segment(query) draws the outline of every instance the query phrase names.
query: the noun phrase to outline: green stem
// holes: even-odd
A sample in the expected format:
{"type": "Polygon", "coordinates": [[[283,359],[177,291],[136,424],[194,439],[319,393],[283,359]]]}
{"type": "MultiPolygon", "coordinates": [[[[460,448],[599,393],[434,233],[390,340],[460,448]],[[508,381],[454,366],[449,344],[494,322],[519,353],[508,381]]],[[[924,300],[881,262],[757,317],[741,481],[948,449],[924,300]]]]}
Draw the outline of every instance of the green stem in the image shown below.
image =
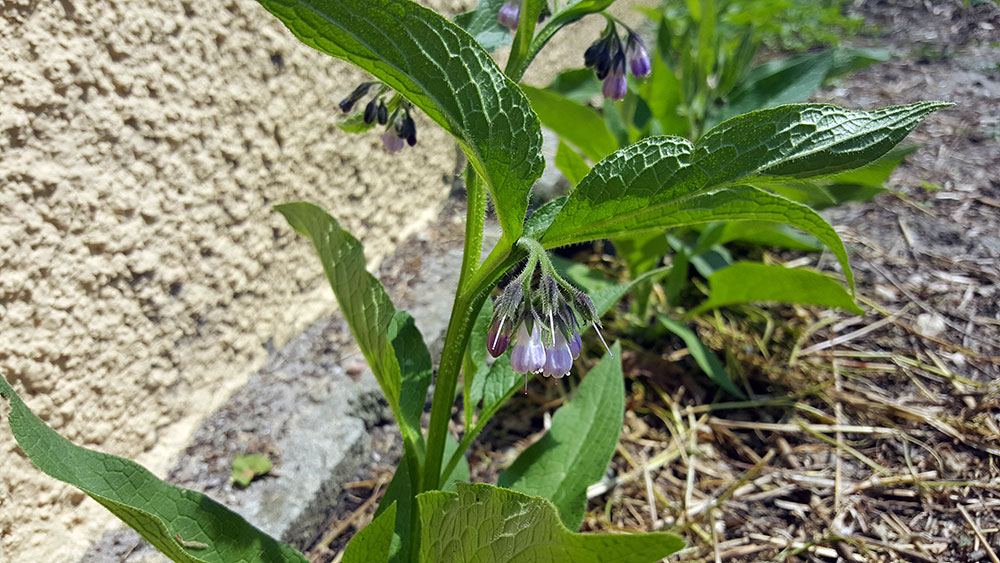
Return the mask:
{"type": "MultiPolygon", "coordinates": [[[[463,292],[467,285],[469,276],[475,271],[481,256],[487,202],[486,193],[482,182],[471,165],[467,165],[465,174],[467,190],[467,217],[463,260],[458,287],[458,292],[463,292]]],[[[467,349],[463,357],[463,397],[468,397],[474,373],[467,349]]],[[[465,409],[465,421],[471,420],[473,406],[463,401],[465,409]]],[[[451,472],[444,472],[445,477],[451,472]]]]}
{"type": "Polygon", "coordinates": [[[452,407],[455,401],[457,382],[469,336],[469,328],[485,298],[485,293],[481,296],[467,290],[479,271],[478,264],[481,255],[486,206],[485,186],[471,166],[467,166],[466,178],[467,194],[467,211],[464,253],[458,286],[445,338],[444,347],[433,394],[423,477],[418,487],[419,492],[438,489],[441,479],[441,468],[452,407]]]}

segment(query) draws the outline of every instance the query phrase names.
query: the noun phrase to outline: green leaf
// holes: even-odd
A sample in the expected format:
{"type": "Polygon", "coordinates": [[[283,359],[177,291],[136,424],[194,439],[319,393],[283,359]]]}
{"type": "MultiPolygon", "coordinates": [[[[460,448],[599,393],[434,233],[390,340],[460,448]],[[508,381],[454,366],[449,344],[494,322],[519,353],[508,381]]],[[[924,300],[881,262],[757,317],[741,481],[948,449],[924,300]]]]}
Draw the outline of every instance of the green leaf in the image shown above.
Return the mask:
{"type": "Polygon", "coordinates": [[[240,563],[307,562],[306,558],[292,548],[270,537],[254,527],[241,517],[203,494],[170,485],[160,480],[143,467],[129,460],[76,446],[61,436],[33,414],[21,400],[4,377],[0,376],[0,394],[8,400],[11,408],[8,422],[21,450],[43,472],[56,479],[79,488],[115,515],[172,560],[181,563],[240,563]]]}
{"type": "Polygon", "coordinates": [[[525,85],[522,88],[530,101],[534,110],[543,124],[557,134],[563,140],[575,147],[594,162],[599,161],[615,151],[618,147],[618,142],[605,125],[604,118],[596,111],[582,104],[573,101],[554,92],[525,85]]]}
{"type": "Polygon", "coordinates": [[[431,357],[422,336],[411,315],[404,311],[395,311],[387,331],[387,336],[394,350],[401,377],[400,411],[411,427],[415,429],[420,429],[420,419],[423,413],[433,370],[431,357]]]}
{"type": "Polygon", "coordinates": [[[864,314],[852,298],[837,281],[823,274],[811,270],[748,262],[742,262],[718,271],[708,278],[710,289],[710,298],[690,312],[688,316],[710,309],[738,303],[765,302],[797,303],[839,308],[858,314],[864,314]]]}
{"type": "Polygon", "coordinates": [[[574,188],[579,182],[590,170],[589,164],[573,149],[568,146],[564,141],[560,140],[555,158],[555,164],[574,188]]]}
{"type": "Polygon", "coordinates": [[[785,225],[763,222],[744,221],[726,223],[718,243],[722,244],[734,241],[740,241],[763,246],[768,246],[808,251],[820,251],[824,247],[815,237],[795,230],[785,225]]]}
{"type": "Polygon", "coordinates": [[[707,348],[693,331],[687,327],[663,315],[658,315],[660,322],[670,331],[682,339],[695,362],[710,379],[733,396],[744,399],[745,395],[734,383],[713,351],[707,348]]]}
{"type": "Polygon", "coordinates": [[[681,83],[673,72],[663,61],[660,57],[651,57],[652,70],[650,76],[644,84],[640,86],[640,91],[646,100],[653,115],[660,123],[663,133],[669,135],[686,136],[689,126],[687,118],[678,111],[683,102],[681,83]]]}
{"type": "Polygon", "coordinates": [[[596,78],[595,71],[587,67],[560,72],[545,89],[581,104],[586,104],[593,98],[601,94],[602,90],[602,82],[596,78]]]}
{"type": "MultiPolygon", "coordinates": [[[[760,174],[800,177],[825,174],[859,167],[883,155],[931,112],[947,104],[926,102],[868,112],[851,111],[823,104],[792,105],[754,112],[726,121],[707,133],[696,145],[677,137],[650,138],[621,149],[596,165],[569,196],[541,240],[548,248],[590,240],[715,220],[773,220],[786,223],[784,213],[761,212],[772,217],[754,217],[757,203],[772,204],[772,199],[750,197],[745,189],[738,191],[744,208],[727,219],[711,219],[712,215],[724,215],[706,207],[693,214],[692,196],[760,174]]],[[[807,220],[825,234],[833,233],[835,237],[821,236],[800,224],[794,225],[816,235],[835,252],[846,274],[849,270],[847,256],[838,237],[817,215],[807,220]]],[[[730,191],[720,190],[700,203],[721,203],[730,191]]]]}
{"type": "Polygon", "coordinates": [[[480,371],[473,383],[470,400],[477,404],[482,400],[482,407],[479,418],[491,418],[513,392],[520,384],[522,379],[521,375],[514,372],[510,366],[508,354],[504,354],[489,366],[481,365],[480,371]]]}
{"type": "Polygon", "coordinates": [[[497,49],[511,44],[513,38],[510,31],[505,27],[498,23],[497,16],[501,7],[507,0],[480,0],[476,8],[471,11],[456,15],[454,19],[455,24],[467,31],[484,49],[491,52],[497,49]]]}
{"type": "MultiPolygon", "coordinates": [[[[376,519],[394,506],[396,513],[394,530],[396,536],[400,539],[398,549],[390,551],[390,561],[397,563],[407,563],[412,559],[408,552],[414,548],[413,543],[410,538],[411,528],[410,524],[415,509],[414,498],[414,488],[411,484],[411,474],[406,455],[402,456],[392,479],[387,487],[376,511],[376,519]]],[[[463,458],[459,462],[444,483],[443,490],[454,490],[455,483],[469,480],[469,469],[468,462],[463,458]]],[[[445,444],[445,457],[449,458],[458,446],[454,438],[448,435],[445,444]]]]}
{"type": "Polygon", "coordinates": [[[233,461],[231,478],[235,482],[242,486],[248,486],[253,479],[257,476],[267,474],[272,467],[272,463],[267,456],[259,454],[244,455],[238,454],[233,461]]]}
{"type": "Polygon", "coordinates": [[[349,133],[363,133],[369,131],[379,124],[375,121],[369,123],[365,123],[364,120],[363,112],[356,112],[346,117],[339,119],[337,122],[337,126],[343,131],[349,133]]]}
{"type": "Polygon", "coordinates": [[[544,168],[538,120],[520,89],[500,70],[487,52],[459,27],[432,11],[408,0],[373,0],[366,2],[346,2],[331,0],[260,0],[261,4],[276,16],[304,43],[326,53],[354,64],[369,72],[418,107],[458,140],[473,167],[489,186],[498,218],[508,242],[513,242],[520,235],[530,188],[544,168]]]}
{"type": "Polygon", "coordinates": [[[434,491],[421,494],[418,498],[422,537],[420,559],[421,563],[539,563],[562,562],[585,563],[653,563],[681,549],[685,544],[679,536],[663,532],[636,534],[578,534],[570,532],[561,523],[554,507],[549,501],[485,484],[459,484],[457,493],[434,491]]]}
{"type": "Polygon", "coordinates": [[[750,70],[746,78],[734,91],[717,122],[750,111],[774,107],[778,105],[801,102],[806,100],[819,89],[832,67],[834,60],[834,50],[826,50],[816,53],[809,53],[786,59],[766,62],[750,70]]]}
{"type": "Polygon", "coordinates": [[[651,231],[634,235],[617,237],[612,241],[614,245],[617,255],[624,259],[631,275],[635,276],[656,267],[663,259],[670,248],[666,238],[662,232],[651,231]]]}
{"type": "Polygon", "coordinates": [[[562,523],[570,530],[578,530],[583,518],[587,501],[586,488],[602,478],[617,444],[624,413],[624,383],[620,359],[620,345],[616,342],[612,347],[612,355],[607,355],[584,377],[571,401],[559,408],[553,416],[551,427],[541,439],[522,452],[512,465],[498,476],[498,485],[530,495],[548,498],[558,508],[562,523]]]}
{"type": "Polygon", "coordinates": [[[562,208],[568,197],[562,196],[549,201],[534,211],[532,215],[527,219],[525,223],[523,236],[536,239],[542,236],[549,227],[562,208]]]}
{"type": "MultiPolygon", "coordinates": [[[[416,440],[420,435],[419,426],[410,425],[412,417],[404,414],[401,401],[402,381],[400,365],[389,337],[390,325],[396,326],[397,336],[405,325],[405,318],[396,317],[396,310],[380,282],[366,270],[366,261],[361,243],[349,233],[342,229],[337,221],[318,206],[303,202],[281,204],[275,207],[296,231],[312,240],[341,310],[361,350],[373,372],[404,434],[416,440]]],[[[412,345],[411,331],[406,330],[402,341],[412,345]]],[[[418,385],[416,375],[409,379],[410,389],[418,385]]],[[[412,399],[413,391],[408,391],[407,402],[412,399]]]]}
{"type": "Polygon", "coordinates": [[[396,518],[396,504],[392,503],[378,516],[372,522],[357,533],[348,544],[342,560],[343,563],[385,563],[389,561],[390,553],[390,548],[393,542],[394,530],[394,525],[396,518]]]}

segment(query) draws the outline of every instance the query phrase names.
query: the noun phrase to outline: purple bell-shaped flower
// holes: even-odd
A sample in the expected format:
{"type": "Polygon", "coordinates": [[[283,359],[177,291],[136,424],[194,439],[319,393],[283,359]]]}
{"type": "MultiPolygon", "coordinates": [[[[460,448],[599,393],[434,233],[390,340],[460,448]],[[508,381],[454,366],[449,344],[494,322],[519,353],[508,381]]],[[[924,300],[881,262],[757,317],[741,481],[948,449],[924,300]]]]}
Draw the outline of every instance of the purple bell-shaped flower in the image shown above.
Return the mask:
{"type": "Polygon", "coordinates": [[[556,331],[551,346],[545,348],[545,361],[542,372],[545,376],[553,376],[559,378],[569,374],[572,367],[572,363],[573,359],[571,351],[566,339],[561,331],[556,331]]]}
{"type": "Polygon", "coordinates": [[[626,55],[632,73],[634,77],[641,80],[647,77],[651,72],[651,61],[649,55],[641,38],[634,33],[630,32],[628,37],[626,55]]]}
{"type": "Polygon", "coordinates": [[[546,362],[546,351],[542,340],[540,326],[535,322],[530,337],[523,322],[517,330],[515,343],[510,356],[511,368],[517,373],[525,374],[530,373],[536,373],[542,370],[546,362]]]}
{"type": "Polygon", "coordinates": [[[613,60],[610,72],[605,78],[603,83],[602,92],[605,98],[615,101],[623,100],[627,92],[627,82],[625,76],[625,57],[620,51],[613,60]]]}

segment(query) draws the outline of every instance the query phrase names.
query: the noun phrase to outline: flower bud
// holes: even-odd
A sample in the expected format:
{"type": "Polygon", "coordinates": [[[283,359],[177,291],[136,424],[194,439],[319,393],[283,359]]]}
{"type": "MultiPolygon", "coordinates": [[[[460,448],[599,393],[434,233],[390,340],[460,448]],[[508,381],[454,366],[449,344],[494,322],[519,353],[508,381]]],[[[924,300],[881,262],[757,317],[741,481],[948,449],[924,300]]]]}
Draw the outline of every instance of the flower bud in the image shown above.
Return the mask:
{"type": "Polygon", "coordinates": [[[513,31],[517,29],[520,15],[520,0],[507,0],[501,7],[498,13],[497,20],[499,24],[513,31]]]}
{"type": "Polygon", "coordinates": [[[595,67],[603,49],[603,42],[599,39],[588,47],[584,54],[584,58],[585,66],[588,68],[595,67]]]}
{"type": "Polygon", "coordinates": [[[385,101],[380,101],[377,111],[377,119],[379,124],[383,125],[387,124],[388,120],[388,111],[387,107],[384,102],[385,101]]]}
{"type": "Polygon", "coordinates": [[[487,350],[492,357],[496,358],[503,354],[507,349],[510,343],[510,339],[512,324],[505,316],[494,321],[490,327],[487,334],[487,350]]]}
{"type": "Polygon", "coordinates": [[[627,55],[629,66],[634,77],[638,79],[645,79],[651,72],[651,62],[647,51],[641,38],[634,33],[630,32],[628,40],[627,55]]]}
{"type": "Polygon", "coordinates": [[[369,101],[364,110],[363,117],[364,123],[371,124],[375,121],[378,108],[377,100],[373,99],[369,101]]]}

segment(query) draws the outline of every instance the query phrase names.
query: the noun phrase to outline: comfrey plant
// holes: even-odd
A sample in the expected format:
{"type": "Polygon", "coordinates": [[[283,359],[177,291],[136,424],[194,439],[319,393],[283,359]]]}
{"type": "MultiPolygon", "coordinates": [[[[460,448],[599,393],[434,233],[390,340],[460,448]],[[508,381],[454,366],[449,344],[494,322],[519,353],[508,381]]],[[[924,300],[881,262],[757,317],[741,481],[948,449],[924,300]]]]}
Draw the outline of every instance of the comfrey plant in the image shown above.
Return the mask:
{"type": "MultiPolygon", "coordinates": [[[[864,166],[895,146],[941,103],[923,103],[856,112],[820,104],[782,106],[735,117],[718,125],[694,143],[679,137],[653,136],[610,153],[583,176],[570,195],[547,203],[526,219],[530,189],[543,170],[539,119],[518,82],[537,52],[562,26],[609,7],[613,0],[482,2],[477,10],[450,21],[410,0],[259,0],[305,44],[366,69],[375,79],[355,89],[341,105],[342,109],[365,108],[345,121],[345,129],[360,131],[381,123],[388,151],[416,142],[411,112],[418,109],[453,136],[466,155],[467,212],[463,260],[435,382],[428,425],[420,423],[433,372],[431,357],[410,315],[396,309],[378,280],[366,271],[362,245],[324,210],[304,202],[277,206],[292,228],[312,240],[342,313],[377,379],[400,429],[404,454],[372,523],[356,534],[343,555],[343,562],[655,562],[683,547],[679,537],[669,533],[590,535],[574,533],[583,521],[587,487],[602,477],[616,445],[624,414],[624,388],[618,342],[589,370],[577,370],[581,380],[573,397],[553,415],[549,431],[499,475],[498,486],[468,483],[467,448],[530,373],[564,377],[585,344],[579,335],[629,289],[628,284],[586,295],[559,276],[546,253],[553,247],[719,221],[762,221],[784,223],[812,234],[836,255],[853,290],[845,248],[833,229],[814,210],[756,185],[763,179],[806,178],[864,166]],[[481,262],[487,204],[490,200],[503,235],[481,262]],[[500,70],[484,47],[511,41],[506,70],[500,70]],[[449,430],[460,388],[462,434],[456,442],[449,430]],[[520,264],[524,265],[491,304],[489,297],[498,283],[520,264]],[[513,39],[505,26],[517,19],[513,39]]],[[[261,532],[206,496],[167,485],[133,462],[71,445],[33,415],[1,377],[0,391],[11,404],[9,424],[24,453],[49,475],[79,487],[122,519],[173,560],[184,562],[304,562],[304,555],[261,532]]],[[[611,20],[591,58],[610,76],[625,74],[620,60],[632,58],[634,75],[645,74],[641,44],[629,31],[622,37],[611,20]]]]}

